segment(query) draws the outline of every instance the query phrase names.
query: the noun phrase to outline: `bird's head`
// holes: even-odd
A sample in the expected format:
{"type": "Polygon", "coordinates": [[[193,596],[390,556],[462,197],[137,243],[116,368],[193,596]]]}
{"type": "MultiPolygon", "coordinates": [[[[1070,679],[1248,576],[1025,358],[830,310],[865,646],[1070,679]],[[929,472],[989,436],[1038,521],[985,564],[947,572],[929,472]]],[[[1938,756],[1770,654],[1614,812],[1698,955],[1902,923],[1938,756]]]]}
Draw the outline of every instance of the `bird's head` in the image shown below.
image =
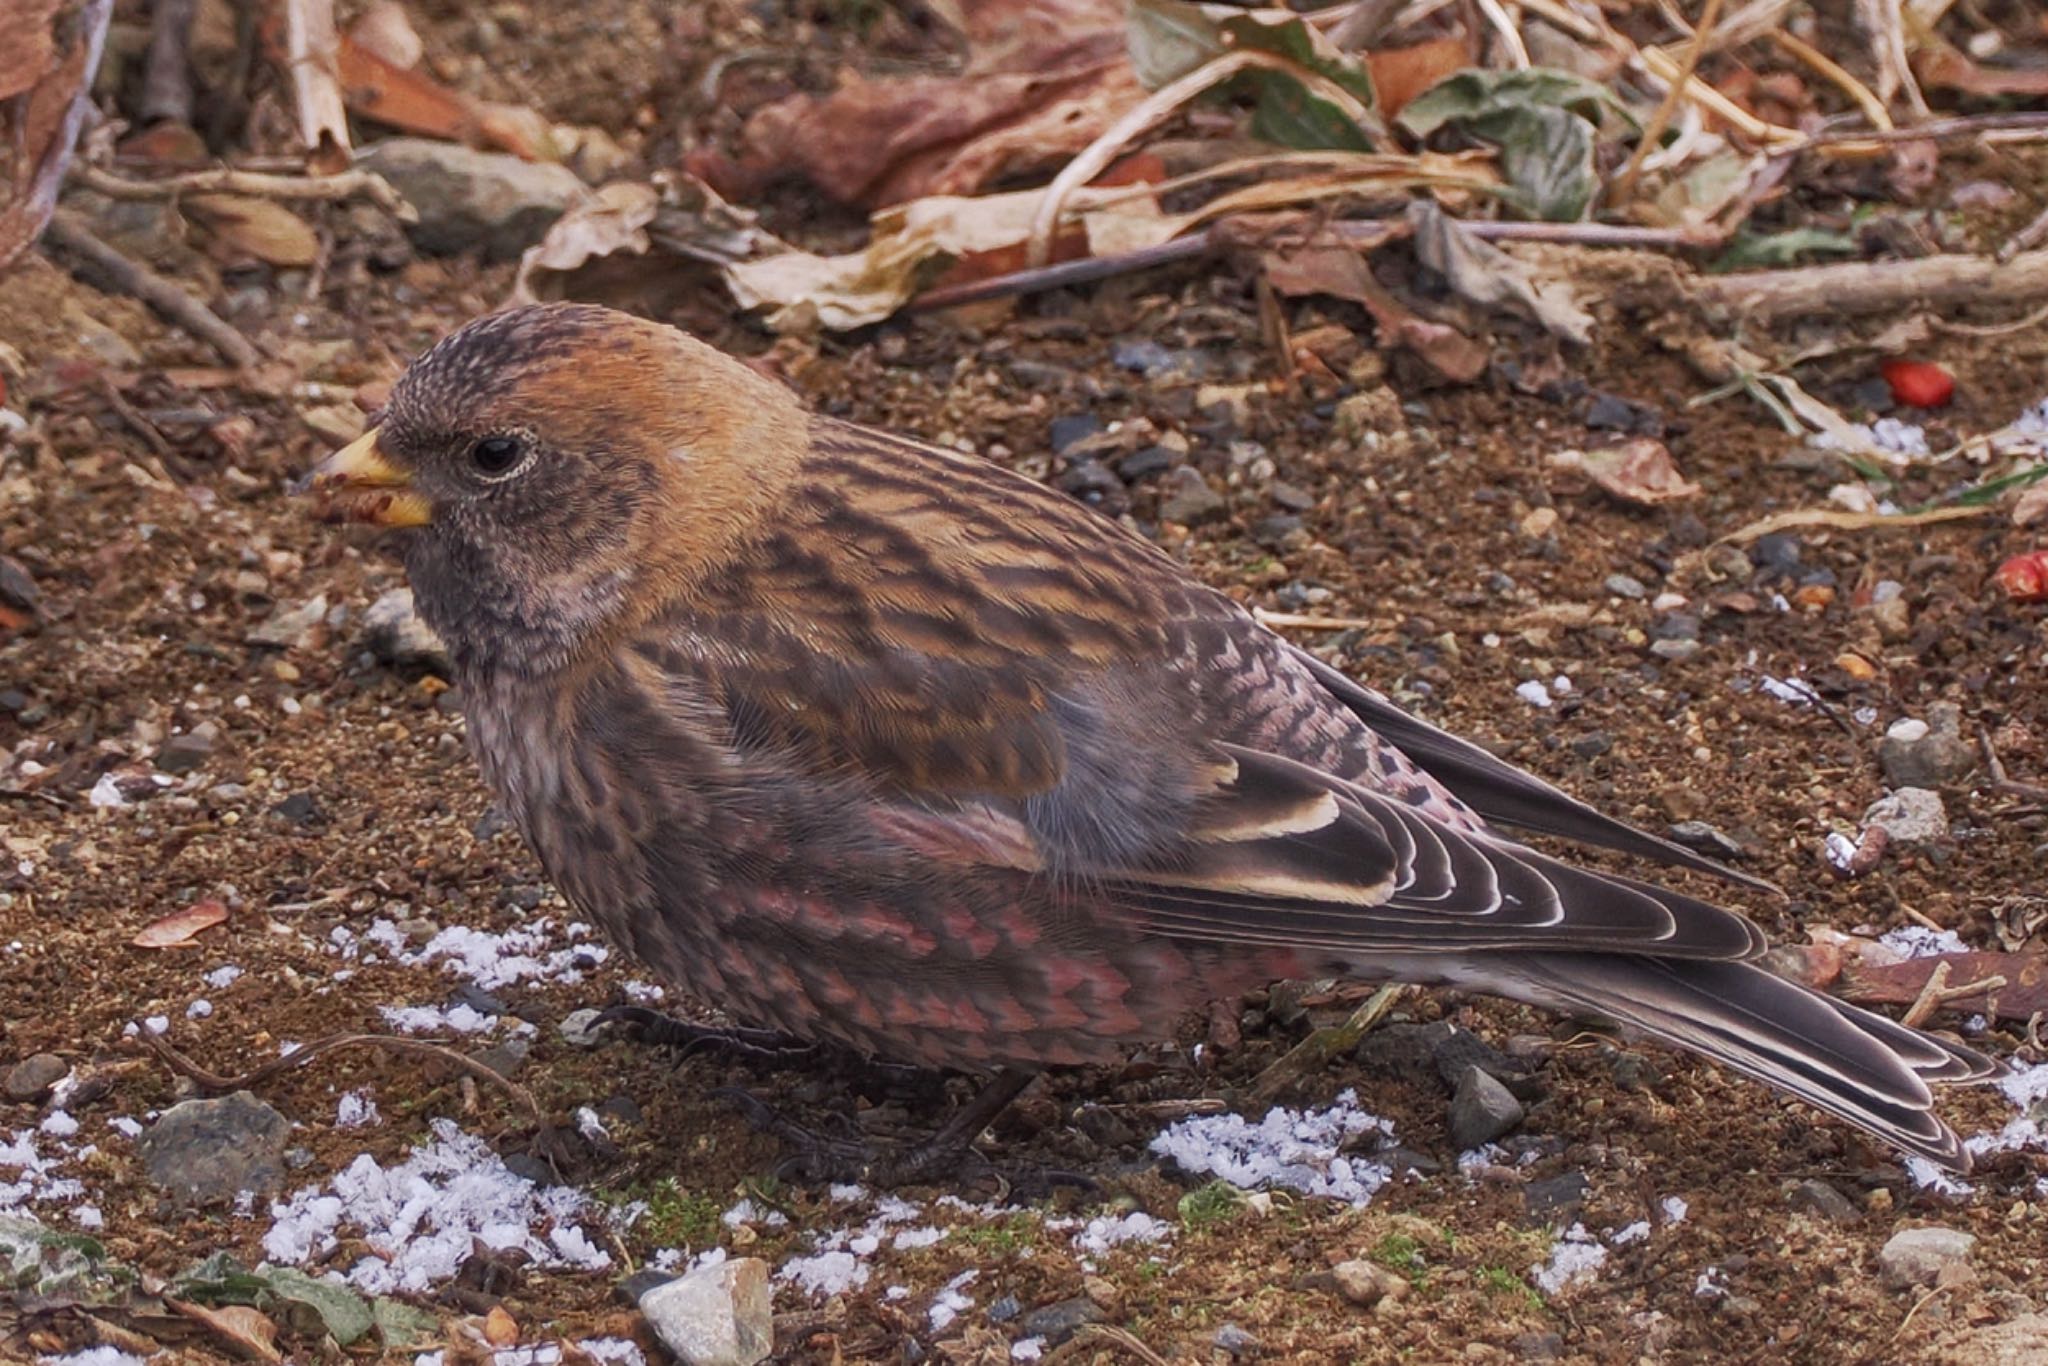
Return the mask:
{"type": "Polygon", "coordinates": [[[410,529],[405,558],[423,616],[444,636],[458,661],[535,671],[567,660],[593,633],[659,609],[736,542],[772,502],[805,446],[804,414],[788,391],[677,330],[608,309],[564,304],[527,307],[487,316],[453,333],[416,360],[399,380],[374,428],[318,466],[305,480],[331,518],[410,529]]]}

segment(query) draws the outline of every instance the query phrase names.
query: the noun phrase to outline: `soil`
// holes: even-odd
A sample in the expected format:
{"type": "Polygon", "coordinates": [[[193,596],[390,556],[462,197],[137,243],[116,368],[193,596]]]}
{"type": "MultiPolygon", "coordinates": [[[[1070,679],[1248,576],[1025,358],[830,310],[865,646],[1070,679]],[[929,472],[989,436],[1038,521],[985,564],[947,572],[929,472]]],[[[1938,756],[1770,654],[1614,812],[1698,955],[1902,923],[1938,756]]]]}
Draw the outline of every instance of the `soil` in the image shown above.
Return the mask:
{"type": "MultiPolygon", "coordinates": [[[[1886,790],[1874,744],[1889,723],[1955,701],[1968,735],[1995,732],[2013,778],[2046,782],[2048,617],[2004,597],[1990,571],[2029,544],[2002,516],[1903,530],[1796,532],[1797,566],[1733,579],[1711,542],[1772,513],[1820,506],[1853,471],[1802,446],[1741,395],[1695,404],[1713,386],[1664,343],[1695,327],[1657,258],[1577,253],[1596,340],[1564,352],[1495,318],[1495,364],[1477,385],[1444,386],[1407,354],[1363,353],[1340,388],[1287,379],[1263,338],[1250,279],[1230,265],[1164,271],[772,351],[778,369],[818,408],[984,453],[1055,482],[1077,463],[1050,450],[1052,419],[1090,413],[1109,427],[1107,462],[1175,433],[1227,506],[1210,524],[1160,526],[1160,474],[1082,486],[1248,605],[1357,623],[1297,637],[1427,716],[1650,829],[1705,819],[1790,896],[1739,898],[1774,938],[1930,923],[1998,949],[2048,873],[2048,811],[1977,782],[1946,792],[1953,835],[1849,881],[1827,875],[1821,845],[1886,790]],[[1654,509],[1621,504],[1551,458],[1608,439],[1584,420],[1600,394],[1637,404],[1700,494],[1654,509]],[[1704,610],[1697,655],[1669,662],[1644,648],[1666,591],[1704,610]],[[1112,358],[1133,339],[1200,356],[1205,378],[1143,377],[1112,358]],[[1880,579],[1905,585],[1910,625],[1881,637],[1866,592],[1880,579]],[[1810,680],[1827,705],[1795,707],[1758,689],[1763,675],[1810,680]],[[1515,688],[1563,676],[1571,686],[1537,709],[1515,688]]],[[[35,792],[0,795],[0,1063],[49,1051],[110,1078],[75,1114],[101,1146],[85,1169],[113,1258],[164,1277],[220,1248],[257,1261],[266,1215],[171,1208],[106,1120],[155,1112],[196,1091],[123,1031],[163,1014],[172,1046],[230,1075],[333,1032],[385,1030],[378,1006],[458,1000],[445,973],[337,956],[332,933],[385,919],[503,930],[567,912],[479,785],[446,684],[365,653],[358,618],[403,576],[388,543],[312,523],[286,484],[333,444],[305,415],[391,379],[421,345],[506,296],[511,269],[445,259],[336,272],[308,299],[305,275],[238,274],[236,322],[281,346],[316,390],[235,381],[193,340],[31,258],[0,288],[0,336],[27,364],[6,383],[34,435],[0,447],[0,545],[41,588],[42,621],[0,637],[0,750],[41,765],[35,792]],[[118,810],[90,804],[98,779],[207,721],[218,745],[193,775],[118,810]],[[169,950],[131,945],[144,925],[207,898],[227,906],[227,922],[169,950]],[[320,594],[334,611],[287,648],[250,643],[259,624],[320,594]],[[245,972],[224,990],[199,979],[226,962],[245,972]],[[83,313],[133,350],[80,333],[83,313]]],[[[1441,1171],[1392,1183],[1367,1209],[1284,1197],[1266,1214],[1183,1221],[1180,1200],[1203,1181],[1159,1166],[1144,1147],[1180,1099],[1237,1103],[1264,1066],[1362,995],[1324,984],[1301,1012],[1282,993],[1234,1003],[1123,1069],[1053,1076],[994,1129],[1000,1160],[1084,1170],[1101,1190],[1054,1197],[1055,1212],[1142,1209],[1181,1226],[1170,1244],[1116,1247],[1085,1272],[1061,1232],[934,1206],[923,1216],[956,1232],[930,1248],[884,1254],[869,1285],[824,1303],[778,1288],[782,1361],[1007,1361],[1015,1327],[989,1311],[1082,1297],[1159,1360],[1224,1360],[1218,1329],[1243,1329],[1258,1360],[1971,1360],[1970,1332],[2040,1310],[2048,1220],[2039,1153],[1992,1162],[1967,1200],[1923,1190],[1894,1159],[1837,1125],[1718,1071],[1511,1005],[1439,991],[1405,997],[1388,1023],[1449,1019],[1539,1060],[1540,1092],[1502,1167],[1476,1179],[1456,1171],[1442,1086],[1340,1057],[1282,1097],[1321,1106],[1348,1088],[1441,1171]],[[1580,1173],[1587,1191],[1572,1220],[1595,1232],[1650,1220],[1654,1236],[1615,1249],[1592,1282],[1549,1296],[1530,1288],[1560,1221],[1530,1210],[1529,1187],[1580,1173]],[[1926,1221],[1975,1235],[1972,1275],[1934,1295],[1882,1287],[1874,1256],[1892,1234],[1926,1221]],[[1332,1264],[1372,1258],[1410,1279],[1408,1294],[1366,1311],[1335,1291],[1332,1264]],[[946,1281],[978,1265],[971,1306],[940,1332],[924,1310],[946,1281]],[[1847,1194],[1853,1216],[1835,1221],[1787,1202],[1812,1177],[1847,1194]]],[[[622,1229],[609,1273],[529,1272],[487,1292],[454,1283],[420,1301],[448,1322],[500,1303],[532,1340],[642,1334],[614,1285],[661,1245],[722,1246],[777,1262],[851,1217],[831,1193],[773,1180],[783,1150],[712,1093],[735,1084],[814,1119],[857,1110],[831,1074],[669,1058],[622,1041],[577,1048],[556,1027],[572,1010],[627,1001],[637,968],[613,958],[573,984],[507,986],[501,1004],[539,1026],[517,1078],[559,1128],[610,1100],[612,1150],[558,1145],[571,1180],[620,1199],[672,1177],[681,1196],[728,1208],[744,1194],[773,1198],[791,1224],[622,1229]]],[[[395,1163],[438,1116],[522,1154],[540,1135],[509,1094],[370,1047],[268,1078],[256,1089],[294,1122],[308,1182],[364,1154],[395,1163]],[[385,1125],[337,1128],[336,1099],[365,1088],[385,1125]]],[[[511,82],[488,93],[624,130],[658,97],[688,100],[704,59],[650,8],[604,3],[606,22],[499,28],[507,50],[545,40],[563,63],[480,67],[511,82]]],[[[1928,419],[1936,437],[1995,429],[2048,393],[2048,325],[1982,337],[1938,332],[1916,352],[1955,373],[1956,404],[1928,419]]],[[[1873,353],[1847,349],[1799,373],[1854,418],[1872,395],[1873,353]]],[[[674,315],[728,350],[762,356],[774,340],[705,298],[674,315]]],[[[1945,180],[2048,184],[2048,163],[2012,150],[1944,167],[1945,180]]],[[[1909,469],[1886,495],[1907,506],[1955,493],[1976,471],[1955,463],[1909,469]]],[[[1966,1133],[1998,1128],[2012,1111],[1997,1093],[1954,1093],[1944,1112],[1966,1133]]],[[[1295,334],[1327,321],[1373,336],[1362,313],[1305,300],[1286,307],[1295,334]]],[[[916,1129],[937,1117],[893,1102],[859,1114],[873,1128],[916,1129]]],[[[450,51],[474,18],[429,6],[421,28],[450,51]]],[[[2035,1057],[2012,1022],[1993,1022],[1977,1042],[2000,1056],[2035,1057]]],[[[1136,1360],[1140,1349],[1098,1336],[1064,1360],[1136,1360]]],[[[3,1102],[0,1127],[34,1127],[40,1106],[3,1102]]],[[[803,203],[787,200],[770,217],[795,236],[803,203]]],[[[319,210],[345,246],[352,211],[319,210]]]]}

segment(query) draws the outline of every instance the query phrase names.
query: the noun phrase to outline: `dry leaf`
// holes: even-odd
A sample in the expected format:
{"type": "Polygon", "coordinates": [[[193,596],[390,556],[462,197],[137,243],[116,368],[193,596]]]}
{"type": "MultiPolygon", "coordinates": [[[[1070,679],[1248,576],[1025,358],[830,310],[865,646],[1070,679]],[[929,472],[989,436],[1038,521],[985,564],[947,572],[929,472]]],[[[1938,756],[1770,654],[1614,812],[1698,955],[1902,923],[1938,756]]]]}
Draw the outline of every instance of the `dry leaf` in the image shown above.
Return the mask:
{"type": "Polygon", "coordinates": [[[1440,273],[1459,295],[1484,305],[1511,305],[1534,319],[1553,335],[1582,344],[1589,339],[1592,319],[1577,303],[1568,284],[1557,280],[1539,280],[1525,263],[1480,239],[1429,200],[1417,200],[1407,210],[1418,260],[1440,273]]]}
{"type": "Polygon", "coordinates": [[[423,71],[401,68],[345,35],[337,44],[336,61],[348,108],[359,115],[414,134],[507,151],[529,161],[559,160],[550,125],[539,114],[523,107],[480,101],[437,81],[423,71]]]}
{"type": "Polygon", "coordinates": [[[281,1363],[284,1357],[276,1345],[277,1325],[257,1309],[245,1306],[209,1307],[164,1295],[163,1302],[166,1306],[206,1327],[238,1356],[248,1360],[269,1363],[281,1363]]]}
{"type": "Polygon", "coordinates": [[[573,206],[551,226],[541,242],[523,252],[512,298],[523,303],[538,298],[531,285],[536,272],[567,274],[596,259],[623,253],[643,256],[652,245],[646,231],[660,205],[660,194],[651,184],[618,181],[598,188],[585,201],[573,206]]]}
{"type": "Polygon", "coordinates": [[[1457,382],[1470,382],[1483,373],[1488,361],[1488,349],[1449,326],[1420,317],[1377,282],[1363,253],[1351,245],[1313,245],[1300,249],[1264,252],[1261,259],[1268,279],[1275,289],[1289,295],[1322,294],[1358,302],[1374,316],[1383,344],[1400,345],[1414,351],[1440,373],[1457,382]]]}
{"type": "Polygon", "coordinates": [[[2038,482],[2024,489],[2013,505],[2012,514],[2013,524],[2018,527],[2028,527],[2048,520],[2048,482],[2038,482]]]}
{"type": "Polygon", "coordinates": [[[796,94],[755,111],[746,126],[738,165],[704,157],[689,164],[730,197],[749,199],[771,178],[798,173],[840,202],[881,207],[927,196],[968,194],[996,180],[1056,165],[1091,143],[1115,117],[1145,96],[1126,56],[1124,11],[1120,0],[960,0],[959,13],[972,55],[961,75],[871,81],[852,74],[830,95],[796,94]]]}
{"type": "Polygon", "coordinates": [[[0,149],[0,250],[2,270],[39,237],[56,205],[57,194],[81,126],[92,107],[91,90],[113,6],[111,0],[0,0],[0,149]]]}
{"type": "Polygon", "coordinates": [[[158,949],[183,945],[208,928],[226,922],[229,917],[228,909],[220,901],[208,899],[197,902],[152,922],[130,941],[137,948],[158,949]]]}
{"type": "Polygon", "coordinates": [[[274,266],[305,268],[314,264],[320,251],[317,235],[307,223],[275,201],[240,195],[211,194],[189,196],[181,202],[187,212],[205,226],[231,254],[245,255],[274,266]]]}
{"type": "Polygon", "coordinates": [[[1453,73],[1473,64],[1474,53],[1463,37],[1440,37],[1407,47],[1367,53],[1365,57],[1380,114],[1391,121],[1411,100],[1453,73]]]}
{"type": "Polygon", "coordinates": [[[1642,505],[1654,505],[1692,497],[1702,490],[1684,478],[1664,443],[1653,438],[1642,437],[1589,452],[1566,451],[1552,459],[1560,467],[1581,469],[1606,492],[1622,501],[1642,505]]]}
{"type": "Polygon", "coordinates": [[[374,0],[348,30],[348,37],[355,44],[398,70],[410,70],[418,64],[424,55],[424,44],[403,6],[394,0],[374,0]]]}
{"type": "Polygon", "coordinates": [[[517,1320],[501,1305],[493,1305],[486,1315],[482,1331],[487,1341],[498,1347],[508,1347],[518,1343],[520,1332],[517,1320]]]}

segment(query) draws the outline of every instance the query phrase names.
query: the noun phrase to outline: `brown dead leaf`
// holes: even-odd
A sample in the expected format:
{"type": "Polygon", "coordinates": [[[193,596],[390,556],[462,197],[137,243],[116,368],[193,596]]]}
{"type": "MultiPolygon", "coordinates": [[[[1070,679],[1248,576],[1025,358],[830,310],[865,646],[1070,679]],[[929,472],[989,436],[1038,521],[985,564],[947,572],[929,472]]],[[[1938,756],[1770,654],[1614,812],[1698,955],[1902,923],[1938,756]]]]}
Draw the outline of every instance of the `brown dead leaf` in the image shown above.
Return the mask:
{"type": "Polygon", "coordinates": [[[704,160],[690,164],[729,197],[749,199],[768,181],[785,174],[800,174],[837,201],[874,207],[936,195],[967,195],[999,179],[1050,167],[1088,146],[1119,114],[1145,97],[1126,54],[1125,21],[1121,0],[961,0],[957,7],[971,56],[959,76],[872,80],[850,73],[830,95],[795,94],[756,111],[746,125],[738,164],[704,160]]]}
{"type": "Polygon", "coordinates": [[[423,71],[404,69],[344,35],[336,48],[337,67],[347,107],[356,114],[414,134],[506,151],[529,161],[559,160],[548,121],[530,109],[477,100],[432,78],[423,71]]]}
{"type": "Polygon", "coordinates": [[[1304,248],[1263,252],[1261,258],[1268,281],[1281,293],[1292,295],[1318,294],[1351,300],[1368,309],[1380,330],[1382,343],[1409,348],[1448,379],[1467,384],[1483,373],[1488,361],[1487,348],[1448,325],[1423,318],[1404,305],[1376,280],[1363,253],[1349,245],[1312,245],[1304,248]]]}
{"type": "Polygon", "coordinates": [[[137,948],[158,949],[184,945],[202,931],[227,921],[230,915],[224,904],[217,900],[208,899],[197,902],[156,920],[139,932],[130,942],[137,948]]]}
{"type": "Polygon", "coordinates": [[[493,1305],[485,1316],[482,1331],[484,1336],[494,1347],[509,1347],[519,1342],[520,1330],[517,1321],[502,1305],[493,1305]]]}
{"type": "Polygon", "coordinates": [[[1653,438],[1641,437],[1616,445],[1585,452],[1565,451],[1553,460],[1560,467],[1581,469],[1608,494],[1622,501],[1642,505],[1655,505],[1697,496],[1701,489],[1683,477],[1665,444],[1653,438]]]}
{"type": "Polygon", "coordinates": [[[319,242],[314,230],[302,219],[273,200],[229,194],[190,195],[181,202],[184,209],[204,226],[231,256],[246,256],[274,266],[303,268],[312,266],[319,256],[319,242]]]}
{"type": "Polygon", "coordinates": [[[2027,527],[2048,521],[2048,482],[2040,482],[2027,487],[2019,496],[2013,505],[2012,520],[2015,527],[2027,527]]]}
{"type": "Polygon", "coordinates": [[[91,87],[112,9],[111,0],[0,0],[0,149],[0,238],[0,270],[4,268],[39,237],[55,206],[60,184],[80,127],[91,106],[91,87]]]}
{"type": "Polygon", "coordinates": [[[277,1325],[257,1309],[245,1306],[208,1307],[166,1295],[161,1298],[166,1306],[204,1326],[236,1355],[244,1359],[268,1363],[281,1363],[284,1357],[276,1345],[277,1325]]]}
{"type": "Polygon", "coordinates": [[[1475,54],[1464,37],[1440,37],[1402,48],[1366,53],[1365,60],[1381,116],[1392,120],[1408,102],[1452,74],[1473,64],[1475,54]]]}

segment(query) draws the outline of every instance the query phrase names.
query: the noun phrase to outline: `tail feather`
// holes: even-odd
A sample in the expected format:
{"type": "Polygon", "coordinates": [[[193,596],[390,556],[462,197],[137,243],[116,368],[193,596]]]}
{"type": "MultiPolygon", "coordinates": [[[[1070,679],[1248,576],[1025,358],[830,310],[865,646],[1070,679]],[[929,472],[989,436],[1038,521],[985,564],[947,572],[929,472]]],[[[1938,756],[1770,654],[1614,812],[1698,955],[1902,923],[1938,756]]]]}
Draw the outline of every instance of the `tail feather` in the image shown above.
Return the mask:
{"type": "Polygon", "coordinates": [[[1632,955],[1536,954],[1500,959],[1493,989],[1533,1002],[1608,1017],[1637,1033],[1697,1053],[1799,1098],[1897,1147],[1958,1173],[1970,1170],[1970,1156],[1955,1133],[1933,1113],[1934,1085],[1981,1081],[1999,1075],[2000,1065],[1980,1053],[1844,1003],[1744,962],[1666,961],[1632,955]]]}

